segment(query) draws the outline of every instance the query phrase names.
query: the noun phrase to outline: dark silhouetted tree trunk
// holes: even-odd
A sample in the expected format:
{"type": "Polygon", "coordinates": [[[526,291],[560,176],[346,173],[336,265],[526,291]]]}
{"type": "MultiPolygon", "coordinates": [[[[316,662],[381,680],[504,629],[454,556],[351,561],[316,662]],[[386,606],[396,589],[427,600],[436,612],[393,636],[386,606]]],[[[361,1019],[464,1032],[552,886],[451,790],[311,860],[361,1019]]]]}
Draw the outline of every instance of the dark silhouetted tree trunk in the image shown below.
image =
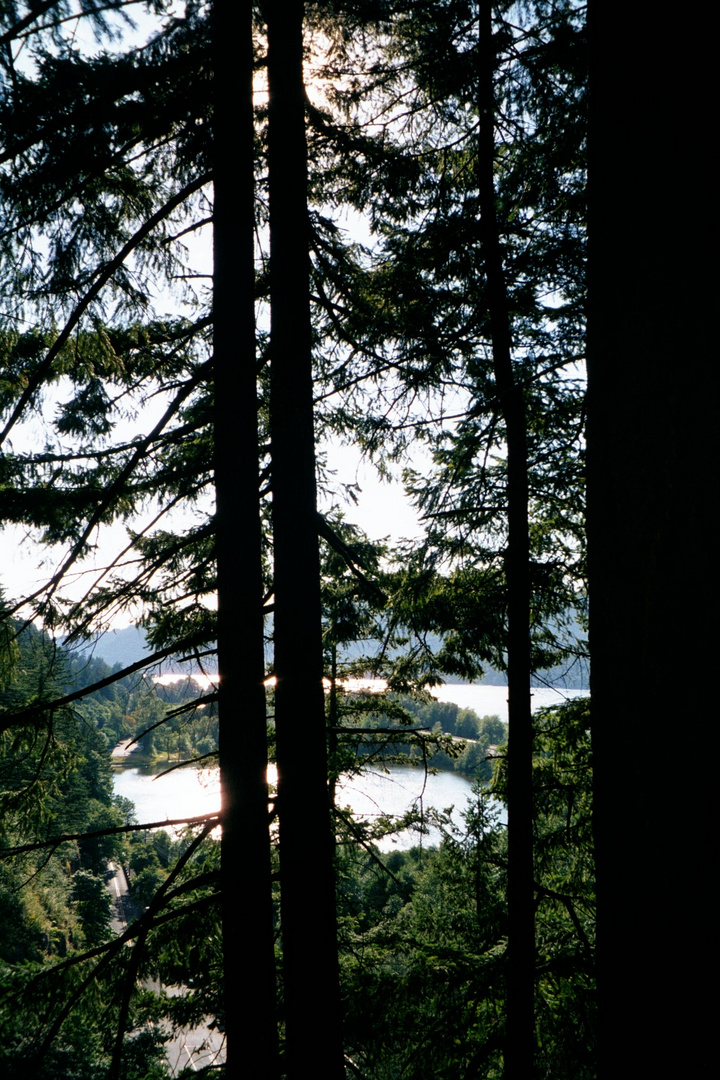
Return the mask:
{"type": "Polygon", "coordinates": [[[710,1013],[715,970],[709,954],[715,930],[710,875],[716,836],[709,823],[715,811],[716,757],[708,744],[709,703],[717,697],[717,562],[714,509],[718,502],[716,368],[709,267],[715,260],[707,215],[713,216],[708,137],[716,118],[705,73],[712,70],[709,36],[696,16],[649,18],[646,8],[636,4],[619,9],[597,2],[590,13],[591,67],[588,407],[588,528],[592,710],[598,898],[598,973],[602,1077],[711,1076],[710,1034],[716,1025],[710,1013]],[[677,674],[681,682],[676,696],[668,682],[677,674]]]}
{"type": "Polygon", "coordinates": [[[309,287],[307,169],[302,62],[303,3],[272,2],[264,6],[268,21],[269,107],[269,160],[271,284],[271,430],[275,611],[276,718],[280,833],[281,896],[287,1071],[292,1080],[302,1076],[341,1077],[343,1073],[340,1025],[332,832],[327,781],[327,755],[323,689],[320,587],[316,502],[309,287]]]}
{"type": "Polygon", "coordinates": [[[278,1076],[276,1003],[268,807],[262,596],[261,527],[260,522],[254,303],[254,218],[251,5],[214,0],[214,303],[215,473],[217,514],[219,702],[223,829],[222,856],[223,947],[225,974],[225,1001],[229,1078],[278,1076]]]}
{"type": "Polygon", "coordinates": [[[481,234],[484,256],[495,381],[499,408],[506,424],[508,542],[505,565],[507,590],[509,739],[508,758],[508,912],[507,1026],[504,1075],[510,1080],[526,1080],[532,1075],[534,1047],[534,902],[532,816],[532,726],[530,692],[530,600],[526,423],[523,393],[512,370],[512,334],[496,211],[493,173],[495,157],[493,76],[495,63],[491,0],[479,4],[479,62],[478,83],[480,120],[478,158],[481,234]]]}

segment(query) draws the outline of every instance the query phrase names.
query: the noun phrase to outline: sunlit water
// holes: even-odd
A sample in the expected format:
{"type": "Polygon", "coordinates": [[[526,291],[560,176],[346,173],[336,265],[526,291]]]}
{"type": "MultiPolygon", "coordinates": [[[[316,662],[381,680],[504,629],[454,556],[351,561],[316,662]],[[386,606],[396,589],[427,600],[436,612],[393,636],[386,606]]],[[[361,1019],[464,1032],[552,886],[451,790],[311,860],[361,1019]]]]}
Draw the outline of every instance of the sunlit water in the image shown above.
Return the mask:
{"type": "MultiPolygon", "coordinates": [[[[432,810],[443,811],[453,807],[451,819],[455,827],[462,827],[462,817],[472,793],[470,780],[450,771],[427,776],[421,768],[390,766],[387,771],[372,769],[358,776],[344,779],[338,787],[337,802],[340,807],[350,807],[354,814],[370,822],[384,815],[400,817],[410,810],[418,810],[427,816],[432,810]]],[[[139,822],[155,823],[218,812],[220,807],[219,770],[174,769],[165,775],[159,775],[169,766],[133,767],[129,756],[126,766],[115,772],[115,793],[130,799],[135,805],[139,822]]],[[[507,687],[454,685],[454,684],[441,687],[434,692],[440,700],[454,702],[464,708],[473,708],[480,716],[496,714],[507,720],[507,687]]],[[[413,830],[381,840],[381,849],[406,848],[418,843],[437,844],[442,834],[431,826],[426,834],[413,830]]],[[[581,691],[556,691],[543,688],[533,691],[533,709],[583,695],[581,691]]],[[[275,781],[276,775],[270,774],[270,783],[275,781]]]]}
{"type": "MultiPolygon", "coordinates": [[[[353,814],[371,823],[386,815],[399,817],[411,810],[418,810],[426,819],[432,807],[441,812],[453,806],[452,820],[457,827],[462,825],[462,813],[471,794],[471,782],[458,774],[446,772],[426,776],[421,768],[389,766],[387,772],[373,769],[351,778],[345,778],[338,786],[336,796],[338,807],[351,809],[353,814]]],[[[220,807],[219,773],[217,769],[198,772],[192,768],[177,769],[166,775],[158,775],[156,767],[124,767],[115,773],[115,793],[129,799],[135,804],[138,821],[158,825],[166,821],[218,812],[220,807]]],[[[442,836],[435,827],[423,834],[419,827],[379,841],[382,849],[407,848],[419,843],[436,845],[442,836]]],[[[277,777],[271,773],[271,782],[277,777]]]]}

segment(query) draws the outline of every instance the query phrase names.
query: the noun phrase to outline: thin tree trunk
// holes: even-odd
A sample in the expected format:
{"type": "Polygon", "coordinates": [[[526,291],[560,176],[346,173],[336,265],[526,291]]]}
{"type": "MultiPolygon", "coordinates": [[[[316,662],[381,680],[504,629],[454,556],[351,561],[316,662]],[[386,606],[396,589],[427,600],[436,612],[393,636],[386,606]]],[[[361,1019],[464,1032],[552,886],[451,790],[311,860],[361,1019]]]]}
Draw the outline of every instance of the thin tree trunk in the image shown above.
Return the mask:
{"type": "Polygon", "coordinates": [[[532,726],[530,692],[530,602],[526,425],[524,395],[512,371],[512,336],[495,203],[494,176],[494,102],[493,81],[495,54],[492,33],[492,2],[487,0],[479,5],[479,107],[480,121],[478,159],[481,234],[484,257],[494,370],[498,404],[506,423],[507,457],[508,542],[505,565],[508,603],[508,684],[509,712],[508,787],[508,945],[505,1080],[527,1080],[533,1074],[534,1042],[534,901],[532,811],[532,726]]]}
{"type": "Polygon", "coordinates": [[[218,583],[219,735],[222,796],[222,907],[228,1078],[274,1078],[278,1076],[276,994],[267,777],[267,739],[265,706],[261,552],[254,302],[254,212],[252,74],[252,5],[228,0],[214,0],[214,297],[215,464],[218,583]]]}
{"type": "Polygon", "coordinates": [[[268,21],[271,322],[271,434],[275,600],[275,692],[280,840],[281,897],[287,1073],[294,1080],[307,1076],[326,1078],[343,1077],[332,833],[327,780],[327,754],[323,688],[320,586],[316,500],[309,286],[309,233],[302,49],[303,3],[274,0],[265,6],[268,21]]]}

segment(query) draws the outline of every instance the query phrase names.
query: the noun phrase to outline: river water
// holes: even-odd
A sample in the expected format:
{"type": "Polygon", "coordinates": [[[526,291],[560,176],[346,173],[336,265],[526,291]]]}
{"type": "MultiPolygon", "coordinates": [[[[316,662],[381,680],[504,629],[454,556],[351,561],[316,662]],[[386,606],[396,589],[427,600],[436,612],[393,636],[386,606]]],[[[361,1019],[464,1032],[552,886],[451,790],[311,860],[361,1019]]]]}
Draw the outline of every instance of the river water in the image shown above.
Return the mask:
{"type": "MultiPolygon", "coordinates": [[[[359,776],[345,779],[338,787],[337,805],[350,807],[355,814],[370,821],[382,814],[400,816],[412,809],[421,809],[425,814],[431,806],[441,811],[453,806],[452,820],[457,826],[462,826],[462,814],[471,796],[471,781],[456,773],[446,772],[426,776],[422,769],[405,766],[389,766],[386,772],[374,768],[359,776]]],[[[219,770],[175,769],[164,776],[162,764],[146,767],[134,766],[130,754],[115,774],[115,793],[129,799],[135,804],[139,822],[156,822],[216,812],[220,809],[219,770]]],[[[453,701],[464,708],[472,708],[480,715],[497,715],[507,720],[507,687],[469,686],[449,684],[433,691],[440,700],[453,701]]],[[[439,842],[440,834],[436,828],[422,838],[418,832],[410,831],[382,840],[381,849],[406,848],[418,843],[433,844],[439,842]]],[[[544,688],[533,692],[533,709],[581,695],[581,691],[552,691],[544,688]]]]}
{"type": "MultiPolygon", "coordinates": [[[[426,814],[431,806],[441,810],[454,806],[453,820],[457,826],[462,824],[461,815],[471,794],[471,782],[458,774],[447,772],[426,776],[421,768],[389,766],[386,773],[376,768],[346,779],[338,785],[337,802],[340,807],[350,807],[354,814],[370,822],[382,815],[400,816],[412,809],[422,810],[426,814]]],[[[191,767],[175,770],[163,777],[162,766],[137,767],[130,764],[115,773],[115,793],[129,799],[135,804],[138,821],[152,823],[217,812],[220,808],[220,790],[218,769],[199,772],[191,767]]],[[[384,839],[379,845],[385,850],[410,847],[421,842],[427,844],[439,842],[440,834],[436,828],[422,838],[419,832],[407,831],[400,836],[384,839]]]]}

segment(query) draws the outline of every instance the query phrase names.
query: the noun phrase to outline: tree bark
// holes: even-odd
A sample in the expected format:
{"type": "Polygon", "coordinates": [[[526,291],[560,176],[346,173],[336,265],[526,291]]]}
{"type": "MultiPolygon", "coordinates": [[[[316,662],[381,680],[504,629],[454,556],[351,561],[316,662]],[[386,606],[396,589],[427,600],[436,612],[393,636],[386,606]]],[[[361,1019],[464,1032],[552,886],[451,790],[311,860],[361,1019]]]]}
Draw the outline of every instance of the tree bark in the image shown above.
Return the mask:
{"type": "Polygon", "coordinates": [[[523,392],[514,375],[512,363],[512,333],[496,210],[493,77],[495,65],[491,0],[479,4],[479,55],[478,88],[480,125],[478,143],[478,167],[481,239],[483,248],[494,372],[498,403],[506,424],[508,541],[506,556],[509,749],[508,753],[508,949],[505,1058],[504,1073],[506,1080],[526,1080],[533,1075],[534,1040],[534,894],[532,812],[532,724],[530,690],[530,601],[526,422],[523,392]]]}
{"type": "Polygon", "coordinates": [[[267,745],[262,595],[261,523],[259,510],[258,411],[256,376],[254,297],[254,216],[252,76],[253,68],[252,5],[215,0],[213,12],[214,60],[214,330],[216,537],[218,577],[219,733],[222,798],[222,908],[228,1077],[277,1078],[278,1062],[275,969],[267,776],[267,745]]]}
{"type": "Polygon", "coordinates": [[[271,327],[271,435],[275,604],[275,711],[277,744],[283,958],[287,1071],[292,1080],[301,1076],[343,1077],[333,855],[334,844],[328,795],[321,625],[320,576],[317,527],[309,277],[309,225],[307,199],[307,168],[302,61],[303,3],[273,0],[265,6],[268,25],[271,327]]]}
{"type": "Polygon", "coordinates": [[[592,712],[598,912],[597,950],[600,1023],[600,1076],[711,1075],[711,944],[716,932],[709,852],[715,845],[713,790],[717,760],[708,743],[707,706],[716,696],[717,640],[717,562],[713,506],[718,502],[716,382],[709,267],[715,260],[706,214],[713,204],[708,133],[715,122],[713,96],[705,81],[712,67],[710,36],[696,17],[649,19],[644,5],[626,5],[619,20],[617,7],[597,2],[590,8],[591,65],[588,400],[588,530],[592,712]],[[679,669],[684,676],[680,695],[669,694],[668,681],[679,669]]]}

